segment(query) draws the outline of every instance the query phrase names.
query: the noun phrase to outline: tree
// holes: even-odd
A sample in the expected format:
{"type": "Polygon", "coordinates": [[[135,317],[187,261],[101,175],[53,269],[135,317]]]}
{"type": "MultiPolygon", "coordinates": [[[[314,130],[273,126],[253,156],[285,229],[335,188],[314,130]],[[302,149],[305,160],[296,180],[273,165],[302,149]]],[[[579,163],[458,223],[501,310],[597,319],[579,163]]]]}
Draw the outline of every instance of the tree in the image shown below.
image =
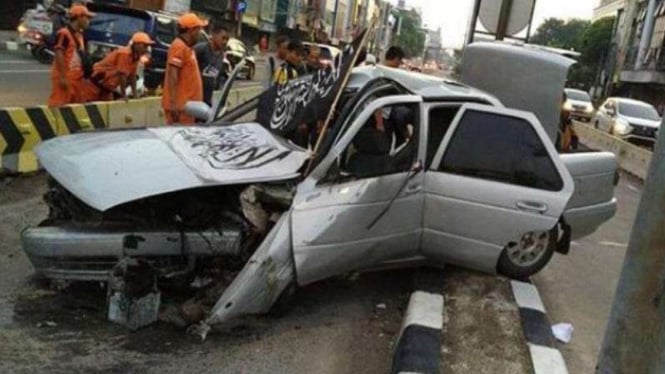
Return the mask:
{"type": "Polygon", "coordinates": [[[570,50],[574,50],[581,53],[578,63],[573,66],[569,75],[569,86],[575,86],[589,88],[593,85],[598,71],[608,54],[614,26],[614,17],[600,19],[592,24],[586,20],[573,19],[567,22],[560,19],[552,18],[547,19],[537,30],[534,36],[530,39],[530,43],[570,50]]]}
{"type": "Polygon", "coordinates": [[[590,22],[578,19],[573,19],[566,22],[563,20],[555,18],[547,18],[544,22],[537,30],[529,42],[535,44],[564,49],[573,49],[577,50],[580,44],[580,39],[585,30],[589,27],[590,22]]]}
{"type": "Polygon", "coordinates": [[[596,65],[603,59],[607,57],[614,30],[615,17],[607,17],[596,21],[585,30],[581,37],[579,48],[579,50],[582,54],[580,61],[586,64],[591,64],[596,65]]]}
{"type": "Polygon", "coordinates": [[[421,27],[422,22],[421,17],[415,10],[400,10],[399,16],[401,20],[400,34],[394,39],[394,44],[402,48],[409,58],[418,57],[422,56],[424,52],[426,36],[424,31],[421,27]]]}

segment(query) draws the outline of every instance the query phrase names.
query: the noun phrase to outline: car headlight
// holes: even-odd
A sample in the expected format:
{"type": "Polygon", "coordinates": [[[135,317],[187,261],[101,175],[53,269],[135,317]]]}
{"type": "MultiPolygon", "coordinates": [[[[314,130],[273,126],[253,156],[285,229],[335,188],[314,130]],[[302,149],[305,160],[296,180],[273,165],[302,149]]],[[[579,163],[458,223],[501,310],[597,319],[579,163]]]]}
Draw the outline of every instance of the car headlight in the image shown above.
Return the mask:
{"type": "Polygon", "coordinates": [[[614,127],[614,132],[619,135],[626,135],[632,132],[633,128],[631,127],[629,123],[624,120],[617,120],[614,127]]]}
{"type": "Polygon", "coordinates": [[[27,28],[24,24],[20,24],[17,29],[17,32],[21,34],[25,33],[29,30],[27,28]]]}
{"type": "Polygon", "coordinates": [[[567,111],[572,111],[573,109],[573,108],[572,104],[568,101],[566,101],[563,106],[563,109],[567,111]]]}
{"type": "Polygon", "coordinates": [[[594,111],[594,107],[590,104],[587,104],[586,108],[585,109],[585,113],[589,113],[589,114],[593,112],[594,111]]]}

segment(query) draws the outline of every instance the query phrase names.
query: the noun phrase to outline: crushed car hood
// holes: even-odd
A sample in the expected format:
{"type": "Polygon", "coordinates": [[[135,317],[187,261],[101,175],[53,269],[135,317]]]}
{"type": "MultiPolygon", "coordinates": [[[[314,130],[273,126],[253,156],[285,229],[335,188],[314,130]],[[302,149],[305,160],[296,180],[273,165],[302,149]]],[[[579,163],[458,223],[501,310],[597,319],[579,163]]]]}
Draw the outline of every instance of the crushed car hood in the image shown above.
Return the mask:
{"type": "Polygon", "coordinates": [[[299,176],[298,170],[310,156],[308,152],[274,135],[255,122],[222,127],[173,127],[84,133],[52,139],[41,144],[35,151],[40,162],[50,175],[78,198],[95,209],[103,211],[125,203],[170,192],[202,187],[275,181],[291,179],[299,176]]]}

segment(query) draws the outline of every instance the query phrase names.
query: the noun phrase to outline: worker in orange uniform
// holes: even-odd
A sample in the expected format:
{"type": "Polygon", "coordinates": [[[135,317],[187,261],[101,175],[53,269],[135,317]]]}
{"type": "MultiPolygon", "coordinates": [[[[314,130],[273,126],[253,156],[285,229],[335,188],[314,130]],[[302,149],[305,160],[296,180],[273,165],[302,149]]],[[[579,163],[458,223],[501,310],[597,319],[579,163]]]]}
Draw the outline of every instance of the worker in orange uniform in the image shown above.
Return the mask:
{"type": "Polygon", "coordinates": [[[128,99],[127,92],[127,88],[131,87],[133,98],[138,97],[136,84],[137,80],[137,72],[143,56],[145,56],[150,45],[154,44],[149,35],[143,32],[137,32],[132,36],[129,46],[119,48],[106,55],[106,57],[94,65],[92,76],[85,86],[84,94],[86,102],[95,101],[109,101],[114,99],[114,94],[118,95],[124,99],[128,99]]]}
{"type": "Polygon", "coordinates": [[[85,42],[83,36],[83,31],[89,27],[90,18],[94,16],[83,4],[73,4],[68,12],[69,24],[58,31],[54,48],[55,56],[51,71],[52,91],[47,104],[51,107],[82,102],[83,98],[81,94],[84,78],[89,69],[85,42]]]}
{"type": "Polygon", "coordinates": [[[203,101],[202,81],[195,52],[193,47],[197,42],[202,28],[206,26],[207,22],[198,18],[194,13],[188,13],[178,18],[179,35],[172,43],[167,56],[167,64],[163,89],[162,105],[165,112],[167,124],[193,124],[196,119],[183,113],[187,101],[203,101]]]}

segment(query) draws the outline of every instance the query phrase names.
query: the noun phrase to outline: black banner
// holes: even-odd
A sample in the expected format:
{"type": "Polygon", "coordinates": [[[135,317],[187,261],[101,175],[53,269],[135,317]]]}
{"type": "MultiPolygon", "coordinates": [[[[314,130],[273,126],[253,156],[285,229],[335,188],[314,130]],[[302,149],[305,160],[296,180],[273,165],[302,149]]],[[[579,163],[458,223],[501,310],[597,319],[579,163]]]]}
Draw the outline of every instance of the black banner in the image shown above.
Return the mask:
{"type": "Polygon", "coordinates": [[[294,132],[301,123],[314,123],[325,118],[329,111],[337,92],[342,89],[343,80],[352,66],[358,55],[367,30],[365,30],[350,44],[345,47],[343,53],[335,56],[331,65],[318,71],[312,75],[308,75],[291,80],[281,85],[275,84],[261,96],[258,109],[257,121],[270,130],[280,135],[284,135],[294,132]]]}

